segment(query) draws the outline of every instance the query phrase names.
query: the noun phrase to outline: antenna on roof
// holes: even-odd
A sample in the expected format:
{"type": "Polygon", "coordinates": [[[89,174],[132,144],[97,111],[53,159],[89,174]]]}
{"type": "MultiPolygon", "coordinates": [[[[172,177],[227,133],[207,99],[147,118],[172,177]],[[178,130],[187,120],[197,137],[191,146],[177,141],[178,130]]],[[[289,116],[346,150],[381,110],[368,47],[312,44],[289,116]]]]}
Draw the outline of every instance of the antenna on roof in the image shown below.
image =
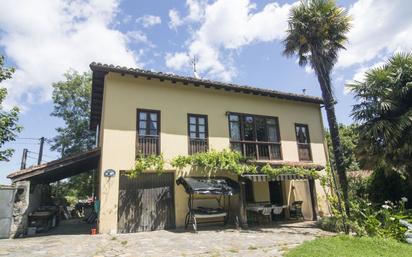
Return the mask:
{"type": "Polygon", "coordinates": [[[194,55],[193,57],[188,54],[188,56],[192,65],[193,69],[193,74],[195,78],[200,78],[198,79],[202,78],[198,75],[196,68],[196,63],[198,62],[198,58],[194,55]]]}

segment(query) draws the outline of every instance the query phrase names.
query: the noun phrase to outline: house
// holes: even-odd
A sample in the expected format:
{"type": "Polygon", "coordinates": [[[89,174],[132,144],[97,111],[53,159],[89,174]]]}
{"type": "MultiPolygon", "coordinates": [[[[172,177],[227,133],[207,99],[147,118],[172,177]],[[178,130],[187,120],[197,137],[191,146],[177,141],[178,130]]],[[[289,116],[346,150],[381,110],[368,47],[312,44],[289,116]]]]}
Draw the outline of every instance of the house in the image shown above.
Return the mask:
{"type": "MultiPolygon", "coordinates": [[[[194,199],[185,186],[197,179],[193,184],[202,185],[210,190],[208,181],[230,181],[240,185],[240,192],[230,196],[202,195],[196,199],[208,210],[217,206],[225,206],[225,222],[229,218],[244,224],[247,218],[262,206],[275,206],[279,215],[284,218],[291,215],[290,206],[295,202],[300,203],[304,219],[314,220],[320,215],[328,214],[324,189],[314,177],[282,174],[273,178],[261,174],[249,174],[237,175],[223,170],[208,179],[199,170],[192,167],[177,169],[170,165],[170,161],[177,156],[184,156],[212,150],[219,151],[230,149],[238,151],[258,164],[268,164],[275,167],[290,165],[311,169],[324,170],[327,160],[321,111],[322,98],[238,85],[144,70],[92,63],[89,68],[93,71],[90,128],[95,131],[99,142],[96,149],[15,172],[8,176],[14,183],[30,182],[30,195],[36,185],[43,185],[93,169],[98,169],[97,196],[99,204],[98,233],[124,233],[159,229],[180,228],[187,225],[194,199]],[[163,173],[146,171],[136,177],[131,177],[127,174],[133,167],[138,153],[142,155],[162,155],[166,162],[163,173]]],[[[41,199],[33,195],[32,199],[41,199]]]]}
{"type": "MultiPolygon", "coordinates": [[[[90,67],[93,72],[93,82],[91,116],[91,129],[96,130],[99,136],[98,144],[101,149],[99,192],[100,205],[99,233],[122,232],[131,232],[149,229],[183,227],[188,209],[188,196],[182,186],[176,185],[175,181],[180,177],[198,176],[195,171],[186,169],[181,172],[167,165],[166,170],[160,175],[146,172],[133,179],[123,174],[134,165],[136,153],[153,154],[162,154],[165,160],[170,160],[179,155],[187,155],[212,149],[219,151],[230,148],[258,161],[275,165],[294,164],[304,167],[324,167],[327,161],[321,112],[322,99],[305,95],[294,94],[155,72],[92,63],[90,67]],[[117,172],[114,176],[107,177],[108,170],[117,172]],[[137,188],[144,189],[142,194],[137,193],[137,188]]],[[[295,200],[301,200],[304,219],[315,219],[318,214],[327,213],[326,201],[323,190],[318,180],[311,185],[309,180],[285,176],[277,181],[271,181],[265,175],[249,177],[245,190],[247,200],[254,202],[270,202],[277,201],[284,205],[288,205],[295,200]]],[[[239,205],[239,196],[234,196],[231,209],[239,205]]],[[[239,182],[240,177],[228,174],[221,174],[239,182]]]]}

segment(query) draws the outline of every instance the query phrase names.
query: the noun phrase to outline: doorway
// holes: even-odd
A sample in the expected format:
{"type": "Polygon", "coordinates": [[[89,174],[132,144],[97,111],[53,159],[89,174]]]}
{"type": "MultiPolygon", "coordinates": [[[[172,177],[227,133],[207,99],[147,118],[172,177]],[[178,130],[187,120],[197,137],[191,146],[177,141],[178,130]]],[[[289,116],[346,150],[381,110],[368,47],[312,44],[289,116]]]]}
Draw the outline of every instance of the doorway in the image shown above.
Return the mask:
{"type": "MultiPolygon", "coordinates": [[[[269,187],[270,201],[272,205],[281,206],[285,205],[284,204],[283,197],[283,191],[282,182],[280,181],[269,181],[269,187]]],[[[280,214],[276,214],[272,213],[272,220],[276,220],[283,219],[285,216],[285,214],[283,210],[280,214]]]]}

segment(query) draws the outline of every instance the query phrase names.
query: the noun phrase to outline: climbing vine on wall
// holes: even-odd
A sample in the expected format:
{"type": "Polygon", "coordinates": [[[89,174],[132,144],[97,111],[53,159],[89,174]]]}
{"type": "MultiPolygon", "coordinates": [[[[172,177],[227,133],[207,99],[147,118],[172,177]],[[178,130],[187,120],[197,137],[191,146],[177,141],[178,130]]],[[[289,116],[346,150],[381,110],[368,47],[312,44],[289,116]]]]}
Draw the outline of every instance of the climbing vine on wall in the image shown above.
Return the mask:
{"type": "MultiPolygon", "coordinates": [[[[228,150],[219,151],[211,150],[211,151],[199,153],[187,156],[178,156],[174,158],[169,162],[172,167],[180,170],[189,166],[200,168],[200,170],[208,174],[212,174],[218,171],[227,171],[239,175],[247,173],[251,174],[256,173],[266,174],[271,177],[275,177],[284,174],[293,174],[303,176],[311,176],[315,178],[319,177],[318,172],[314,169],[306,169],[302,167],[290,166],[273,167],[268,164],[261,166],[253,163],[236,151],[228,150]]],[[[157,172],[161,172],[164,170],[165,160],[163,159],[163,155],[152,155],[148,156],[138,156],[134,167],[130,173],[130,176],[136,176],[147,170],[153,170],[157,172]]]]}
{"type": "Polygon", "coordinates": [[[207,172],[215,172],[221,170],[232,172],[236,174],[251,173],[256,173],[258,168],[254,165],[247,164],[247,159],[242,156],[239,152],[228,150],[218,151],[213,150],[206,152],[198,153],[188,156],[178,156],[171,160],[171,164],[174,168],[183,169],[184,167],[191,166],[202,168],[207,172]]]}
{"type": "Polygon", "coordinates": [[[162,154],[160,155],[150,155],[148,156],[138,155],[136,159],[134,167],[132,169],[128,175],[131,177],[136,177],[145,171],[155,171],[159,173],[163,172],[165,163],[164,159],[162,154]]]}

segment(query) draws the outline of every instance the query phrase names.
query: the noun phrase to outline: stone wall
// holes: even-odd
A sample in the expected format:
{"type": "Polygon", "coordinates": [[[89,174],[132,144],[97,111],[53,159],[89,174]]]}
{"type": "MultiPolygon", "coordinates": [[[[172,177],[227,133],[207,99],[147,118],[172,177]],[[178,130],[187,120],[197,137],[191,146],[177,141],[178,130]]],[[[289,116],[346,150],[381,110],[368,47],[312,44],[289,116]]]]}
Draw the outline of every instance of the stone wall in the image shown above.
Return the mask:
{"type": "Polygon", "coordinates": [[[42,196],[42,189],[43,185],[31,185],[29,181],[21,181],[14,183],[17,188],[13,208],[13,221],[12,223],[10,237],[14,238],[23,236],[26,232],[28,225],[28,218],[29,214],[39,208],[41,204],[42,196]]]}

